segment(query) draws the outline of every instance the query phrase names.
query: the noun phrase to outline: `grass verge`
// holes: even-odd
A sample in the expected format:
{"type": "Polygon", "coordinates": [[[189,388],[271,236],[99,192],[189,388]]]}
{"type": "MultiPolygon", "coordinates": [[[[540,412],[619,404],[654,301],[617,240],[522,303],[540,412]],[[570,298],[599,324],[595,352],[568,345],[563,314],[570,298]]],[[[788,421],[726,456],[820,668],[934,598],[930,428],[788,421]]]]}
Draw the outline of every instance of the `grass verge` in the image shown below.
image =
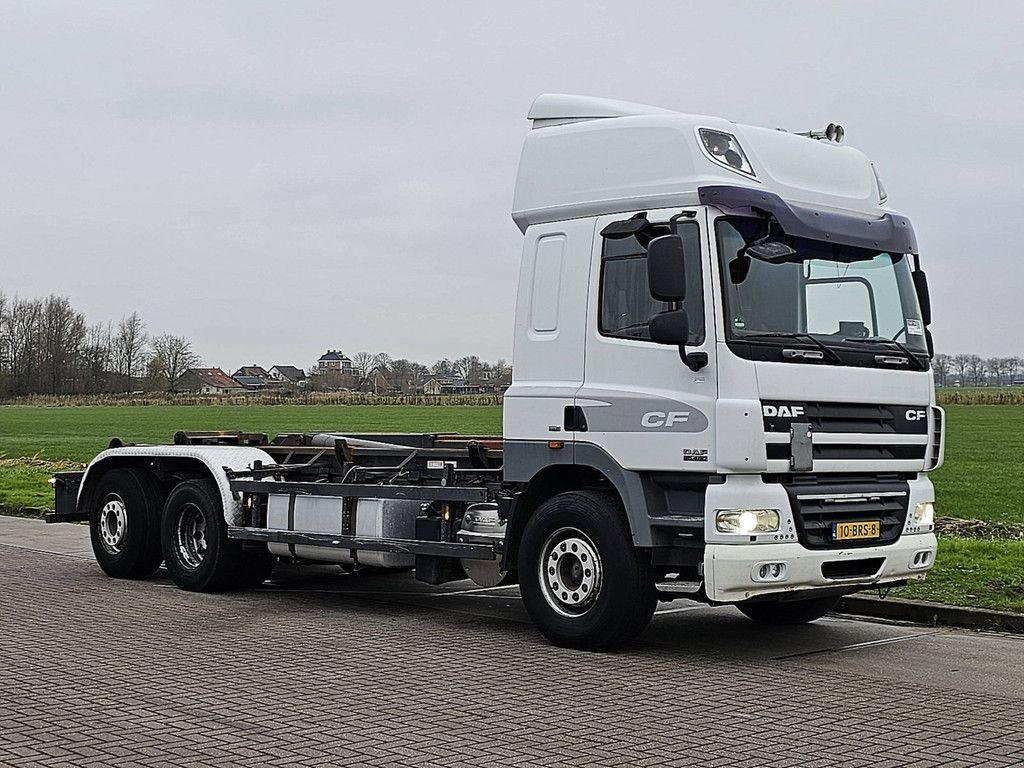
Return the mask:
{"type": "Polygon", "coordinates": [[[939,540],[939,550],[935,566],[924,581],[916,582],[893,592],[894,596],[925,600],[959,606],[978,607],[1024,613],[1024,541],[993,541],[944,536],[939,540]]]}

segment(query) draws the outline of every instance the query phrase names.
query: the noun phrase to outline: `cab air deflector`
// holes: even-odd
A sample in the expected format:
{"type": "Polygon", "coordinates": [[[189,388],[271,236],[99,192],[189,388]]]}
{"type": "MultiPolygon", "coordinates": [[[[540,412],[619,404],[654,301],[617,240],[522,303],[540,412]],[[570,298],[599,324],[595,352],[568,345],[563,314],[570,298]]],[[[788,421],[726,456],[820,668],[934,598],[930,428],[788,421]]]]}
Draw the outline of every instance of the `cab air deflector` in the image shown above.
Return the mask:
{"type": "Polygon", "coordinates": [[[888,213],[874,219],[833,211],[819,210],[787,202],[775,193],[747,187],[731,186],[703,186],[698,189],[700,204],[713,205],[739,213],[746,209],[747,215],[769,215],[775,219],[786,235],[885,252],[919,254],[916,238],[911,222],[905,217],[888,213]]]}

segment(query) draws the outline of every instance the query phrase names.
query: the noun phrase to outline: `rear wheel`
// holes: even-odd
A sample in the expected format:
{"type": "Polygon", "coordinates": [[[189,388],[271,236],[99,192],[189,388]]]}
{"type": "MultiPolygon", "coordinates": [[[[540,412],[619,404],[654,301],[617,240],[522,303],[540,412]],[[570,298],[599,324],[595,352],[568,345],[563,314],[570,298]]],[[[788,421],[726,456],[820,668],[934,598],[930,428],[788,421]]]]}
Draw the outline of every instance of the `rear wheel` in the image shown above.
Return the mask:
{"type": "Polygon", "coordinates": [[[105,573],[114,578],[141,579],[151,576],[160,566],[162,559],[160,539],[160,517],[163,504],[162,489],[156,480],[148,471],[136,469],[115,469],[105,473],[100,479],[93,494],[89,518],[91,543],[96,560],[105,573]]]}
{"type": "Polygon", "coordinates": [[[177,586],[188,591],[211,592],[242,588],[263,580],[269,572],[260,573],[252,567],[252,561],[243,550],[241,541],[229,539],[219,491],[213,482],[206,480],[190,480],[178,484],[169,495],[164,509],[161,530],[161,538],[167,568],[177,586]]]}
{"type": "Polygon", "coordinates": [[[525,607],[542,633],[557,645],[592,650],[609,649],[626,643],[636,637],[649,623],[657,603],[653,576],[646,560],[634,546],[621,503],[613,494],[599,491],[580,491],[560,494],[541,505],[528,522],[519,549],[518,572],[525,607]]]}
{"type": "Polygon", "coordinates": [[[786,601],[771,600],[737,604],[737,608],[749,618],[759,623],[771,625],[795,625],[808,623],[817,620],[835,608],[839,601],[840,597],[825,597],[786,601]]]}

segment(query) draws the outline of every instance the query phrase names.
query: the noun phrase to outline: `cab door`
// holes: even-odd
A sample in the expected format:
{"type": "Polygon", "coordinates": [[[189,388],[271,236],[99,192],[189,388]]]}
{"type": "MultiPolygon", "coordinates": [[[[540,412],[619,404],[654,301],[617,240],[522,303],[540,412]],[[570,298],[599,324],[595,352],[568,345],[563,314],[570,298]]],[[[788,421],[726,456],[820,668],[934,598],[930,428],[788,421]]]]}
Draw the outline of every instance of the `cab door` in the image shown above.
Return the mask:
{"type": "Polygon", "coordinates": [[[713,431],[711,427],[717,395],[714,319],[711,289],[710,242],[706,209],[696,208],[649,212],[650,230],[625,239],[608,239],[599,234],[608,224],[630,217],[622,214],[597,219],[588,296],[586,352],[583,383],[576,395],[575,404],[582,417],[581,431],[577,433],[577,457],[582,459],[581,446],[588,444],[605,451],[624,469],[641,470],[709,472],[715,464],[713,431]],[[672,216],[685,245],[686,297],[679,305],[653,299],[648,283],[645,239],[670,232],[669,225],[672,216]],[[705,355],[707,363],[694,372],[681,358],[679,347],[657,343],[650,340],[649,323],[657,313],[681,307],[687,311],[690,337],[684,351],[705,355]]]}

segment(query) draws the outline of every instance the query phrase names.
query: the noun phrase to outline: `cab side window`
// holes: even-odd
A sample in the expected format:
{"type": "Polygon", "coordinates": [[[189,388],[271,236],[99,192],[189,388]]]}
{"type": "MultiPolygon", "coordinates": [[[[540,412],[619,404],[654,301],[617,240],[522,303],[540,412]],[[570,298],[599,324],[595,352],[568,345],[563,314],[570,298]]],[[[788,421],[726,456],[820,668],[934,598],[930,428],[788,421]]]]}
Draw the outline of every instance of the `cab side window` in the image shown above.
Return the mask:
{"type": "MultiPolygon", "coordinates": [[[[701,344],[705,336],[699,228],[696,222],[679,222],[678,229],[684,240],[686,255],[686,300],[681,304],[657,301],[651,297],[648,283],[646,250],[635,237],[604,240],[601,266],[599,328],[600,333],[605,336],[638,340],[650,340],[649,324],[652,318],[660,312],[681,307],[687,310],[689,322],[689,345],[701,344]]],[[[653,232],[654,236],[669,234],[670,230],[666,227],[653,232]]]]}

